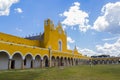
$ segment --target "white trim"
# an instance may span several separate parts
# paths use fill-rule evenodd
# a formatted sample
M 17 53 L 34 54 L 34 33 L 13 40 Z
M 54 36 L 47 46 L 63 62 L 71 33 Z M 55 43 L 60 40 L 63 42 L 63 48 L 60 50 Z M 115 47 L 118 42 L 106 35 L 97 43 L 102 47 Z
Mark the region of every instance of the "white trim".
M 56 59 L 55 55 L 54 57 L 53 55 L 51 58 L 51 60 L 53 56 L 55 59 Z
M 24 57 L 24 60 L 27 55 L 31 55 L 33 60 L 35 59 L 33 55 L 30 53 L 26 53 Z
M 23 44 L 19 44 L 11 42 L 1 41 L 0 39 L 0 43 L 11 44 L 17 46 L 28 47 L 33 49 L 34 47 L 38 49 L 39 49 L 43 50 L 41 49 L 45 50 L 49 50 L 45 48 L 39 48 L 41 47 L 27 45 Z
M 39 56 L 41 58 L 43 57 L 39 54 L 37 54 L 33 57 L 36 58 L 36 56 Z
M 13 59 L 12 58 L 8 51 L 4 50 L 0 50 L 0 52 L 4 52 L 7 53 L 7 54 L 9 58 L 9 59 Z
M 12 59 L 14 55 L 18 53 L 21 55 L 22 59 L 24 59 L 23 54 L 19 51 L 15 51 L 11 56 Z
M 43 60 L 45 56 L 47 56 L 49 61 L 49 56 L 46 54 L 44 54 L 41 59 Z

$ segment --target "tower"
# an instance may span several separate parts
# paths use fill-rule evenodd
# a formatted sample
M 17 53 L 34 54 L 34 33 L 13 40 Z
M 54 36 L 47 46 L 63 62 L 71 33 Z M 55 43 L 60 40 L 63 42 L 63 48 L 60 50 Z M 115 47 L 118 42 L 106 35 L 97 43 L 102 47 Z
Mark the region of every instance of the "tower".
M 48 42 L 50 37 L 50 33 L 53 29 L 54 31 L 54 26 L 53 22 L 49 19 L 48 19 L 44 21 L 44 43 L 45 47 Z

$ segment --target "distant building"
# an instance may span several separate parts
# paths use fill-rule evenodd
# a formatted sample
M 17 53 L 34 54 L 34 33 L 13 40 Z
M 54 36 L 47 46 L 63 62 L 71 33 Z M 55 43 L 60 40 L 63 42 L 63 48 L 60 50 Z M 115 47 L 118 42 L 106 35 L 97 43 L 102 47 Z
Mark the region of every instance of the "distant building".
M 109 55 L 100 55 L 96 56 L 91 56 L 91 58 L 109 58 L 111 56 Z
M 120 57 L 115 57 L 108 55 L 100 55 L 96 56 L 91 56 L 92 59 L 91 60 L 92 63 L 95 64 L 120 64 Z

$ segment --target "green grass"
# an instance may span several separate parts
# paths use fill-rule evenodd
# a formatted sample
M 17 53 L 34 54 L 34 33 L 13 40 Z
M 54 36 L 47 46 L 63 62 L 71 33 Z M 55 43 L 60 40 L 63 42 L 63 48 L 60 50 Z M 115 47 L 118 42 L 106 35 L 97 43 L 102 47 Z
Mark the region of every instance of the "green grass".
M 87 65 L 81 65 L 81 66 L 65 67 L 48 68 L 37 69 L 33 69 L 17 70 L 10 70 L 0 71 L 0 80 L 120 80 L 120 65 L 97 65 L 93 66 Z

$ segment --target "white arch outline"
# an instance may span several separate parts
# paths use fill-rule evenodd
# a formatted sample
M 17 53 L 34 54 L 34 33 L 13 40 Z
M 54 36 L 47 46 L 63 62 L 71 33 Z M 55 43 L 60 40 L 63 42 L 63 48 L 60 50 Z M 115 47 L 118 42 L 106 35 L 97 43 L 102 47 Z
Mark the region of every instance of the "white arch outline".
M 56 60 L 58 58 L 59 59 L 62 57 L 60 56 L 56 56 Z
M 4 52 L 7 53 L 7 54 L 9 58 L 9 59 L 13 59 L 12 58 L 10 54 L 7 50 L 0 50 L 0 52 Z
M 15 51 L 11 56 L 11 60 L 15 54 L 19 53 L 21 56 L 23 60 L 24 58 L 23 54 L 19 51 Z
M 35 60 L 36 56 L 39 56 L 41 60 L 42 56 L 40 54 L 36 54 L 34 57 Z
M 54 56 L 52 56 L 51 57 L 52 60 L 52 57 L 54 57 L 55 60 L 57 58 Z
M 49 56 L 46 54 L 45 54 L 41 57 L 42 61 L 44 57 L 47 56 L 49 61 Z
M 27 55 L 31 55 L 32 56 L 32 60 L 36 59 L 35 58 L 31 53 L 26 53 L 24 56 L 24 60 Z

